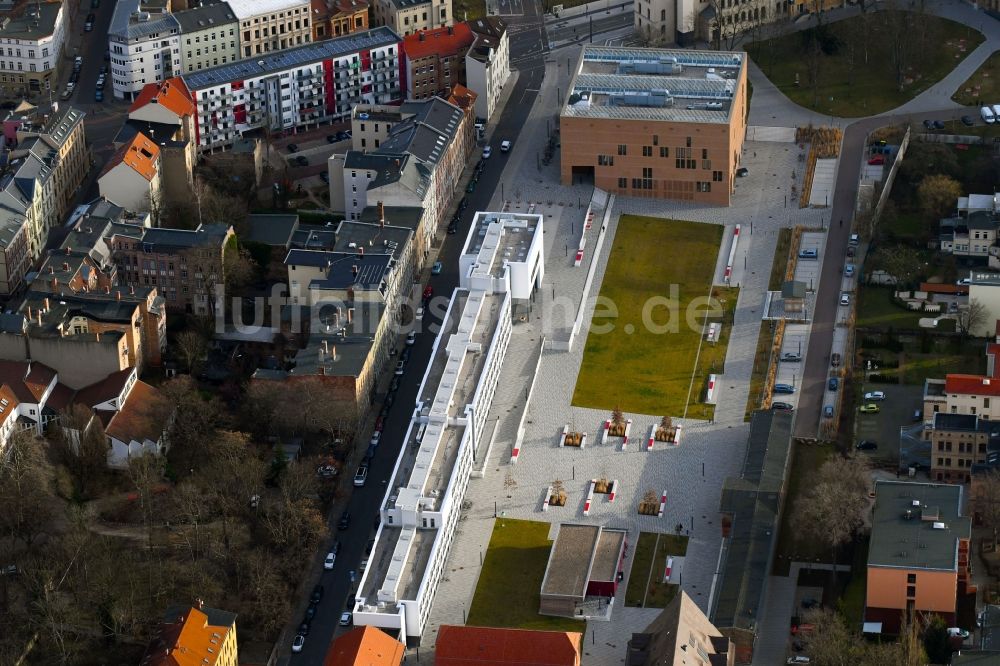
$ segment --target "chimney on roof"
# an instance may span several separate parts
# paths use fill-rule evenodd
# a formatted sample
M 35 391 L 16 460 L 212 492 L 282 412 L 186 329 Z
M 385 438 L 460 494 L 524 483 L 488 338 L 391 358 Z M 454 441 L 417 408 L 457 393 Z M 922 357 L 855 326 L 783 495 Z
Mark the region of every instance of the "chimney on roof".
M 135 289 L 134 285 L 131 285 L 129 288 L 129 293 L 130 295 L 134 295 L 135 293 Z
M 380 227 L 384 227 L 385 220 L 384 205 L 383 201 L 377 201 L 377 207 L 379 222 Z
M 333 362 L 337 360 L 336 350 L 336 346 L 334 345 L 330 345 L 329 348 L 329 354 L 330 358 Z
M 28 306 L 27 311 L 27 319 L 30 321 L 33 317 L 33 312 L 31 306 Z
M 48 270 L 49 274 L 54 274 L 54 267 L 51 265 L 48 266 L 49 272 Z
M 48 312 L 50 308 L 50 302 L 48 297 L 47 297 L 43 299 L 44 311 Z
M 110 286 L 106 285 L 104 288 L 104 293 L 106 294 L 110 294 Z
M 318 368 L 318 373 L 321 377 L 326 375 L 326 370 L 325 366 L 320 365 Z
M 358 273 L 358 267 L 355 263 L 355 265 L 352 265 L 352 276 L 356 278 Z
M 42 313 L 40 309 L 36 314 L 37 314 L 37 322 L 38 326 L 42 326 Z M 30 370 L 30 365 L 29 367 L 29 372 Z
M 68 262 L 63 262 L 62 266 L 62 270 L 64 271 L 68 271 L 69 270 L 69 266 Z
M 354 308 L 353 307 L 349 308 L 348 307 L 347 316 L 348 324 L 350 324 L 353 322 Z
M 419 31 L 418 34 L 418 41 L 425 41 L 426 36 L 424 31 Z
M 364 255 L 364 247 L 362 246 L 358 246 L 358 253 L 359 257 L 363 257 Z
M 66 255 L 70 255 L 71 253 L 72 248 L 69 246 L 68 245 L 65 249 L 66 251 Z
M 122 295 L 120 290 L 117 290 L 116 293 L 116 300 L 120 301 L 121 299 L 121 295 Z
M 329 355 L 329 347 L 328 342 L 327 340 L 323 340 L 321 344 L 322 352 L 327 355 Z
M 57 288 L 59 283 L 58 278 L 53 278 L 52 281 L 52 285 L 53 289 Z
M 448 26 L 447 28 L 447 32 L 449 35 L 453 35 L 454 34 L 454 30 L 453 26 Z
M 95 340 L 96 342 L 100 342 L 100 334 L 99 332 L 95 332 Z
M 204 605 L 204 601 L 200 598 L 196 598 L 195 601 L 194 605 L 197 609 L 202 610 Z

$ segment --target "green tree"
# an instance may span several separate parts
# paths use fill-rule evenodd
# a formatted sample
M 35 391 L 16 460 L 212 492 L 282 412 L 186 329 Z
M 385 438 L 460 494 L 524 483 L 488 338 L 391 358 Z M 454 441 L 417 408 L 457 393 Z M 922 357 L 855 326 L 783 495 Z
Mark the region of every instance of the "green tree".
M 947 630 L 947 623 L 939 616 L 935 615 L 927 622 L 924 632 L 923 643 L 927 656 L 931 663 L 938 664 L 945 664 L 950 663 L 952 651 Z
M 924 176 L 918 187 L 918 199 L 921 207 L 927 216 L 933 220 L 937 220 L 955 211 L 958 197 L 962 196 L 963 190 L 961 184 L 955 179 L 942 174 Z

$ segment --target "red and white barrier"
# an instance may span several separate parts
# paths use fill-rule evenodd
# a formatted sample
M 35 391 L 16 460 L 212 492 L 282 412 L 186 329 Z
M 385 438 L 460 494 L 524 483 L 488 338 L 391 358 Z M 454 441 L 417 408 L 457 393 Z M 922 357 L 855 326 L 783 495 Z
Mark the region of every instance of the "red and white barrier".
M 681 423 L 675 426 L 675 431 L 673 445 L 675 446 L 679 446 L 681 442 L 682 427 Z
M 511 464 L 516 464 L 518 460 L 519 454 L 520 449 L 518 447 L 514 447 L 512 451 L 512 454 L 510 460 Z
M 715 392 L 717 381 L 717 375 L 714 374 L 710 374 L 708 380 L 708 389 L 706 397 L 706 402 L 710 403 L 714 400 Z
M 582 248 L 577 250 L 575 257 L 574 264 L 575 267 L 579 267 L 582 263 L 584 258 L 584 251 Z
M 552 495 L 552 487 L 553 486 L 549 485 L 546 492 L 542 507 L 542 511 L 545 512 L 548 510 L 550 503 L 550 499 Z
M 664 572 L 664 576 L 663 583 L 669 582 L 672 572 L 673 567 L 674 559 L 673 557 L 668 557 L 665 568 Z
M 664 513 L 667 500 L 667 494 L 665 490 L 664 490 L 661 495 L 660 510 L 659 508 L 658 517 L 662 517 Z
M 732 275 L 733 267 L 740 234 L 741 225 L 737 224 L 734 229 L 732 242 L 724 277 L 724 278 L 728 284 Z
M 584 516 L 589 516 L 589 514 L 593 500 L 594 490 L 596 484 L 596 480 L 592 480 L 590 483 L 587 497 L 584 506 L 583 512 Z
M 609 434 L 609 430 L 611 422 L 610 419 L 605 421 L 603 425 L 601 434 L 600 443 L 602 445 L 606 444 Z
M 657 428 L 657 424 L 653 424 L 650 428 L 649 435 L 647 439 L 647 451 L 652 451 L 655 441 L 655 435 Z
M 609 502 L 614 502 L 617 494 L 618 485 L 619 481 L 616 479 L 611 483 L 611 488 L 609 494 Z
M 569 426 L 567 423 L 564 427 L 562 432 L 560 436 L 559 447 L 561 448 L 565 446 L 565 440 L 568 433 Z

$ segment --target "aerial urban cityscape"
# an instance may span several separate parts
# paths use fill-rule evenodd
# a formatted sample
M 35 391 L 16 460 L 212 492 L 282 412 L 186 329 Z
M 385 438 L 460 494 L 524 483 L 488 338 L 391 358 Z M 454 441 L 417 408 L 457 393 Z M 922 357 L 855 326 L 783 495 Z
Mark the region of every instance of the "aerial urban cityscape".
M 1000 666 L 1000 0 L 128 0 L 0 0 L 0 666 L 926 666 Z

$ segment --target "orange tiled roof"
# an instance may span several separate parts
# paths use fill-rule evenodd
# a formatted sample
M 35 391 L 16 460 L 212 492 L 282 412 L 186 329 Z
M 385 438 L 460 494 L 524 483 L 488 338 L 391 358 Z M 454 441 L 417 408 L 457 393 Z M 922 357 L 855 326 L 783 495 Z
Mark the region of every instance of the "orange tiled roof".
M 452 88 L 447 101 L 462 109 L 474 108 L 478 94 L 461 84 L 455 84 Z
M 1000 396 L 1000 381 L 981 375 L 955 374 L 947 374 L 945 384 L 945 392 L 949 394 L 965 394 L 989 396 Z
M 180 117 L 194 115 L 196 109 L 189 90 L 180 77 L 174 77 L 164 81 L 145 85 L 129 109 L 130 113 L 139 109 L 151 103 L 155 103 L 169 110 Z
M 467 23 L 455 23 L 453 26 L 421 31 L 404 37 L 403 51 L 411 59 L 421 58 L 436 54 L 440 57 L 450 57 L 471 46 L 475 38 Z
M 155 177 L 160 153 L 160 147 L 139 131 L 131 142 L 124 145 L 111 157 L 100 175 L 105 175 L 120 163 L 124 163 L 150 182 Z
M 219 649 L 222 645 L 228 632 L 234 627 L 235 615 L 208 609 L 211 613 L 232 618 L 233 623 L 224 625 L 210 624 L 208 614 L 191 606 L 172 619 L 168 618 L 161 627 L 159 636 L 150 647 L 149 651 L 142 661 L 142 666 L 209 666 L 215 663 L 220 653 Z
M 582 634 L 575 632 L 563 632 L 442 625 L 438 632 L 434 663 L 438 666 L 576 666 L 580 663 L 580 649 Z
M 135 369 L 130 367 L 111 374 L 99 381 L 80 389 L 76 394 L 75 401 L 89 408 L 93 408 L 97 405 L 119 396 L 132 373 Z
M 336 639 L 327 652 L 323 666 L 400 666 L 404 655 L 404 645 L 376 627 L 364 626 L 354 629 Z
M 155 442 L 159 440 L 167 424 L 171 410 L 169 400 L 158 390 L 145 382 L 137 381 L 129 393 L 124 405 L 112 416 L 105 429 L 106 434 L 120 441 L 127 442 L 134 440 L 140 442 L 147 440 Z
M 19 402 L 11 387 L 3 383 L 0 387 L 0 423 L 2 423 L 17 409 Z
M 40 363 L 35 362 L 9 361 L 0 361 L 0 383 L 5 384 L 9 387 L 20 402 L 37 403 L 42 396 L 56 374 L 54 370 Z

